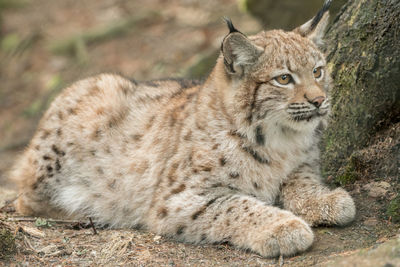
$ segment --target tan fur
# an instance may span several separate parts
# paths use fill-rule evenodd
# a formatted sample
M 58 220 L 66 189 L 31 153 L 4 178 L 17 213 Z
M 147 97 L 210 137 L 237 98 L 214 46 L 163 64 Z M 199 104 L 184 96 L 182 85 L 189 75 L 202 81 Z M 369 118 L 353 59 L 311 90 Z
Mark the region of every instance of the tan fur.
M 317 65 L 325 66 L 324 57 L 312 41 L 294 32 L 268 31 L 248 38 L 238 35 L 234 38 L 227 37 L 223 43 L 235 41 L 224 49 L 233 49 L 229 55 L 224 50 L 207 80 L 202 84 L 192 81 L 165 80 L 137 83 L 116 75 L 104 74 L 78 82 L 67 88 L 54 101 L 44 116 L 29 146 L 15 166 L 12 178 L 17 181 L 21 193 L 17 207 L 19 212 L 32 215 L 79 218 L 92 217 L 97 223 L 114 227 L 143 227 L 160 234 L 171 236 L 181 241 L 197 243 L 229 242 L 238 247 L 250 249 L 264 256 L 289 255 L 305 250 L 313 243 L 313 234 L 310 225 L 327 224 L 345 225 L 354 218 L 355 208 L 351 198 L 342 188 L 331 191 L 320 182 L 317 147 L 320 131 L 325 126 L 329 107 L 328 99 L 317 110 L 307 101 L 318 96 L 326 97 L 330 87 L 330 78 L 327 68 L 321 80 L 316 80 L 311 72 Z M 277 85 L 274 79 L 282 70 L 293 75 L 297 83 L 284 87 Z M 247 41 L 246 48 L 256 47 L 249 53 L 235 48 Z M 314 116 L 295 120 L 297 112 L 305 112 Z M 285 210 L 273 206 L 279 198 Z M 224 62 L 224 56 L 230 57 L 231 62 Z

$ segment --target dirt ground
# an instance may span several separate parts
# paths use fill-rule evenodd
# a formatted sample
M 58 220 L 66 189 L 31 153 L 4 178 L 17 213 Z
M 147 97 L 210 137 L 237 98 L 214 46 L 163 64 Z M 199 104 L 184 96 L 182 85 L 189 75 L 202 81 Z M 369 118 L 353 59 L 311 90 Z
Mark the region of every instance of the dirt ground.
M 230 17 L 241 31 L 251 34 L 261 30 L 260 25 L 255 19 L 240 11 L 236 0 L 169 0 L 128 1 L 118 0 L 87 0 L 83 1 L 61 0 L 21 1 L 21 6 L 1 10 L 0 35 L 0 170 L 0 238 L 8 229 L 15 246 L 10 245 L 11 256 L 0 259 L 0 265 L 33 266 L 43 265 L 56 266 L 97 266 L 101 265 L 124 266 L 265 266 L 400 266 L 400 235 L 399 226 L 386 212 L 387 203 L 398 195 L 398 173 L 385 175 L 384 165 L 397 164 L 400 139 L 400 123 L 385 130 L 372 141 L 370 146 L 360 152 L 359 162 L 363 164 L 364 173 L 354 184 L 345 186 L 356 200 L 357 214 L 355 222 L 345 228 L 319 227 L 314 229 L 316 237 L 313 247 L 305 253 L 290 258 L 266 259 L 250 252 L 238 250 L 226 244 L 199 246 L 181 243 L 143 231 L 122 229 L 97 229 L 97 235 L 87 222 L 56 221 L 22 217 L 15 213 L 11 202 L 16 196 L 15 188 L 7 179 L 7 172 L 17 156 L 29 141 L 44 110 L 58 92 L 72 82 L 84 77 L 103 72 L 114 72 L 139 80 L 153 79 L 171 76 L 180 77 L 197 75 L 191 67 L 213 57 L 227 31 L 221 19 L 225 15 Z

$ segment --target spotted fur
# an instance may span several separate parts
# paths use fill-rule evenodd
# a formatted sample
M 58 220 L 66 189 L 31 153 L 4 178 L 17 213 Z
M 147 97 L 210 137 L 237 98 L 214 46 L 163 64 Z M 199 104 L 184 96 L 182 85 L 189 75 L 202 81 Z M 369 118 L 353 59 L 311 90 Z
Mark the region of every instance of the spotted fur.
M 110 74 L 104 74 L 80 81 L 65 89 L 54 101 L 44 116 L 28 148 L 15 165 L 12 178 L 17 181 L 21 195 L 18 200 L 17 208 L 20 213 L 40 216 L 80 218 L 91 217 L 99 224 L 115 227 L 144 227 L 151 231 L 187 242 L 198 243 L 228 242 L 238 247 L 252 250 L 264 256 L 291 255 L 305 250 L 314 242 L 310 225 L 327 224 L 345 225 L 354 218 L 355 208 L 351 197 L 342 189 L 330 190 L 322 184 L 319 172 L 318 138 L 321 128 L 325 127 L 329 108 L 328 93 L 331 83 L 325 60 L 314 41 L 298 32 L 270 31 L 247 37 L 230 25 L 231 31 L 222 43 L 222 52 L 211 74 L 204 82 L 169 79 L 141 83 Z M 285 73 L 293 75 L 294 83 L 284 86 L 277 84 L 275 77 Z M 316 66 L 322 66 L 324 76 L 316 80 L 311 73 Z M 326 100 L 318 107 L 314 106 L 311 99 L 322 97 Z M 273 206 L 279 199 L 283 203 L 283 209 Z

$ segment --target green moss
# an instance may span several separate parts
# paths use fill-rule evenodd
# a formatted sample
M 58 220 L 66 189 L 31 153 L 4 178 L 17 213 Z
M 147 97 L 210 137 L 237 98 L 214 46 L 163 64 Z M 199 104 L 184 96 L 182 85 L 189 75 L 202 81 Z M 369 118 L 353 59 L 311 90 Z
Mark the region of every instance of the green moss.
M 347 165 L 339 171 L 335 181 L 341 185 L 345 185 L 350 184 L 356 181 L 359 177 L 359 172 L 362 168 L 359 153 L 353 153 L 349 159 Z
M 6 260 L 10 258 L 16 251 L 15 237 L 14 236 L 8 229 L 0 229 L 0 260 Z
M 398 194 L 397 197 L 392 200 L 389 204 L 387 209 L 386 214 L 391 217 L 393 223 L 400 223 L 400 194 Z

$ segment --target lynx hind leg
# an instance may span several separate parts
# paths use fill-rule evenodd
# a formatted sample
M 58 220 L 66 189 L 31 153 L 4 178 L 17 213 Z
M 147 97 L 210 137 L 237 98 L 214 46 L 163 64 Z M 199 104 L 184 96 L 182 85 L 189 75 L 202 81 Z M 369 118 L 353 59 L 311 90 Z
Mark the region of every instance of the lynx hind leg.
M 15 182 L 18 188 L 18 198 L 16 202 L 16 208 L 17 212 L 26 215 L 32 215 L 50 217 L 56 218 L 61 216 L 60 211 L 52 206 L 48 203 L 49 199 L 46 195 L 43 188 L 44 182 L 44 176 L 38 173 L 38 161 L 35 152 L 29 148 L 17 161 L 10 173 L 10 179 Z
M 201 199 L 193 198 L 183 201 L 185 208 L 175 206 L 159 207 L 152 221 L 157 222 L 154 230 L 162 234 L 171 235 L 177 237 L 180 241 L 199 243 L 211 243 L 228 242 L 237 247 L 251 250 L 265 257 L 274 257 L 280 255 L 292 255 L 305 250 L 310 247 L 313 241 L 313 233 L 309 226 L 301 218 L 297 217 L 290 212 L 282 210 L 278 208 L 266 205 L 262 202 L 252 197 L 240 195 L 221 195 L 223 196 L 205 197 Z M 189 201 L 193 205 L 187 205 Z

